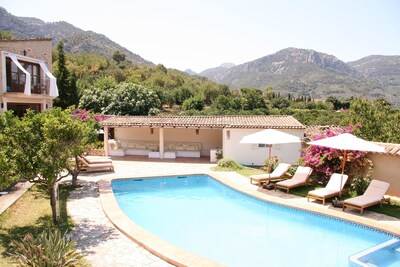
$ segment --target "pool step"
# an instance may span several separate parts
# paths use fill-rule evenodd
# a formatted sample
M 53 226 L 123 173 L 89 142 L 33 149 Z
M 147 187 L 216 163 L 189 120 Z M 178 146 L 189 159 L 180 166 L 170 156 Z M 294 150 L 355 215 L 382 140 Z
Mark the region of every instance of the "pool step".
M 385 266 L 399 266 L 397 265 L 392 265 L 400 262 L 400 240 L 396 238 L 392 239 L 380 244 L 360 252 L 356 254 L 349 257 L 350 265 L 348 266 L 360 266 L 364 267 Z

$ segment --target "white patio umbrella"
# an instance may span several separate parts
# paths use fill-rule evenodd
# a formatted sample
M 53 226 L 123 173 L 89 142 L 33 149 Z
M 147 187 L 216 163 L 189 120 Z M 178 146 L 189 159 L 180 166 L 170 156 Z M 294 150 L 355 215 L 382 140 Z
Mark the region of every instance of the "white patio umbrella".
M 339 149 L 343 151 L 342 172 L 343 176 L 345 166 L 347 159 L 347 150 L 353 151 L 378 152 L 385 152 L 385 148 L 374 143 L 357 137 L 351 134 L 347 133 L 343 133 L 336 136 L 326 138 L 310 142 L 306 144 L 332 148 Z M 340 188 L 343 186 L 340 184 Z M 342 179 L 341 182 L 342 184 Z
M 265 144 L 269 146 L 269 158 L 271 158 L 271 154 L 272 146 L 273 144 L 296 143 L 300 143 L 301 141 L 299 137 L 274 129 L 267 129 L 251 134 L 247 135 L 242 138 L 240 142 L 242 144 Z

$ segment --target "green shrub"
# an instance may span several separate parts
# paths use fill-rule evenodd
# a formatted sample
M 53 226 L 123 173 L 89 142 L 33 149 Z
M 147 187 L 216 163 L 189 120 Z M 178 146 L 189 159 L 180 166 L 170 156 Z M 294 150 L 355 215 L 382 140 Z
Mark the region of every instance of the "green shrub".
M 220 160 L 219 160 L 217 164 L 217 167 L 221 169 L 234 171 L 237 170 L 243 169 L 244 167 L 234 160 L 233 159 L 225 158 Z
M 80 259 L 83 257 L 75 250 L 75 242 L 67 239 L 65 235 L 61 233 L 59 229 L 49 229 L 44 231 L 38 236 L 35 238 L 29 233 L 20 241 L 12 241 L 11 245 L 15 248 L 15 252 L 11 255 L 20 266 L 51 267 L 56 267 L 60 266 L 67 267 L 72 267 L 81 265 Z
M 89 149 L 103 149 L 104 147 L 104 142 L 102 141 L 97 141 L 93 143 L 92 142 L 89 146 Z
M 205 100 L 203 96 L 197 95 L 198 96 L 194 96 L 187 99 L 183 102 L 182 107 L 183 110 L 196 110 L 200 111 L 204 109 L 205 105 Z
M 264 165 L 261 169 L 266 172 L 269 173 L 271 173 L 278 165 L 278 159 L 275 157 L 271 157 L 273 158 L 270 158 L 266 160 Z
M 357 193 L 357 195 L 362 195 L 365 191 L 369 185 L 371 181 L 371 179 L 369 175 L 368 175 L 364 177 L 362 176 L 358 176 L 354 177 L 350 186 L 351 189 Z

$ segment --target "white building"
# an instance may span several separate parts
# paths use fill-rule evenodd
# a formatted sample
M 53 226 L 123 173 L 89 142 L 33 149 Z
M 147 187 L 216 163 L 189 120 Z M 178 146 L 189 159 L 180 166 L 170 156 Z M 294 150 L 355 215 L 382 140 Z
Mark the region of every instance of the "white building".
M 28 39 L 26 40 L 0 40 L 0 96 L 1 100 L 0 113 L 4 112 L 8 110 L 13 110 L 16 115 L 22 116 L 28 108 L 40 112 L 52 107 L 54 98 L 58 97 L 58 90 L 55 77 L 51 74 L 52 58 L 52 48 L 51 39 Z
M 247 135 L 265 129 L 275 129 L 303 138 L 305 130 L 305 126 L 291 116 L 184 116 L 162 117 L 140 116 L 112 116 L 101 123 L 104 128 L 104 139 L 106 155 L 122 156 L 127 155 L 139 155 L 158 158 L 193 157 L 209 157 L 213 162 L 216 150 L 223 150 L 223 158 L 231 158 L 244 165 L 250 165 L 259 166 L 263 165 L 268 156 L 268 147 L 264 144 L 240 144 L 240 140 Z M 297 164 L 301 151 L 301 143 L 281 144 L 272 146 L 272 156 L 276 157 L 282 162 Z

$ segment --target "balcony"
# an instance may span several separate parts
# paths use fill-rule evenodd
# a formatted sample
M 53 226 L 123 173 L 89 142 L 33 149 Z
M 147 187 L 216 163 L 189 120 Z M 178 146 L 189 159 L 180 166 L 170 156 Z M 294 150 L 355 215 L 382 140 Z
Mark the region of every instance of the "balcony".
M 41 79 L 41 82 L 34 85 L 31 85 L 31 94 L 36 94 L 49 95 L 50 83 L 50 79 L 46 78 L 47 79 Z M 18 83 L 17 81 L 13 81 L 8 87 L 7 85 L 7 92 L 12 93 L 24 93 L 25 83 Z

